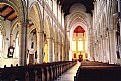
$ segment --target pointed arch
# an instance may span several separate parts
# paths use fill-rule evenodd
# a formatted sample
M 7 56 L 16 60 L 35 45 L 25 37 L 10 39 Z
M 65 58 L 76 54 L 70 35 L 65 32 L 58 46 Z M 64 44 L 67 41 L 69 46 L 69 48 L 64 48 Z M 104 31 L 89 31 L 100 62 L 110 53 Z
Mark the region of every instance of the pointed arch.
M 35 1 L 30 5 L 30 7 L 29 7 L 29 20 L 30 22 L 34 22 L 34 24 L 36 24 L 37 30 L 39 32 L 44 30 L 42 30 L 42 13 L 41 13 L 40 5 L 39 2 Z M 32 14 L 32 13 L 34 13 Z M 33 15 L 33 14 L 35 14 Z

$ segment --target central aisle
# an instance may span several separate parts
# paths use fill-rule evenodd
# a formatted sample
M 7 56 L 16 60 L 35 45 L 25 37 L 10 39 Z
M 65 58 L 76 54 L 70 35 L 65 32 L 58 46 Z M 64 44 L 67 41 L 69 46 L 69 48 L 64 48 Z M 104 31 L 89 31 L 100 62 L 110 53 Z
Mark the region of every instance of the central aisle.
M 75 76 L 78 69 L 80 65 L 79 61 L 77 64 L 68 70 L 60 76 L 55 80 L 53 81 L 74 81 L 74 76 Z

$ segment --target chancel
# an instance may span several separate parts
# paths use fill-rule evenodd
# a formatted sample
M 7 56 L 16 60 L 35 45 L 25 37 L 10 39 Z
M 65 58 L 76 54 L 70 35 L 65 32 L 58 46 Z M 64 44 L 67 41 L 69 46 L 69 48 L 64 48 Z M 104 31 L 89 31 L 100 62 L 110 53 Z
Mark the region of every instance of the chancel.
M 0 81 L 121 81 L 121 4 L 121 0 L 0 0 Z

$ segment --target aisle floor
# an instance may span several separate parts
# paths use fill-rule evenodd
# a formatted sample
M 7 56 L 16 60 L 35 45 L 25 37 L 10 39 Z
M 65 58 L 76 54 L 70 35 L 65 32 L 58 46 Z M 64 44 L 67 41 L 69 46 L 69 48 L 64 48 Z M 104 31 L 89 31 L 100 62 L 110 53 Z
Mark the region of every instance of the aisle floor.
M 53 81 L 74 81 L 74 77 L 76 74 L 78 67 L 79 69 L 80 63 L 78 62 L 77 64 L 68 70 L 60 76 L 55 80 Z

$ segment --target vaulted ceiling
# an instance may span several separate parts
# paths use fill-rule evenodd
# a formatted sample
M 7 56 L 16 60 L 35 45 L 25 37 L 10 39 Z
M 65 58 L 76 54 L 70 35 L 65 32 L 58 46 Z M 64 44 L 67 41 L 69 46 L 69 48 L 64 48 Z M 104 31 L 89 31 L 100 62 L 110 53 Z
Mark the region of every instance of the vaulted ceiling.
M 1 15 L 4 19 L 4 20 L 8 19 L 6 20 L 13 21 L 16 17 L 17 19 L 17 14 L 13 8 L 6 4 L 0 4 L 0 17 Z
M 92 16 L 92 10 L 94 9 L 93 2 L 95 0 L 57 0 L 58 4 L 60 4 L 62 6 L 62 10 L 65 12 L 65 16 L 69 14 L 69 10 L 72 5 L 76 3 L 81 3 L 86 6 L 87 11 L 86 12 L 86 13 L 90 13 Z

